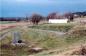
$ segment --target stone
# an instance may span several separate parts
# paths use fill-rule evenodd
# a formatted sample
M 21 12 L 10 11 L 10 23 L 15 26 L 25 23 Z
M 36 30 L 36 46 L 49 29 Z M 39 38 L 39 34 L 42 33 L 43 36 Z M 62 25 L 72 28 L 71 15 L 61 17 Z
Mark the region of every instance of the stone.
M 20 42 L 18 43 L 22 42 L 20 32 L 15 31 L 14 33 L 13 31 L 13 39 L 12 43 L 17 43 Z
M 26 44 L 24 43 L 11 43 L 12 46 L 26 46 Z
M 20 32 L 15 31 L 14 33 L 13 31 L 13 39 L 11 45 L 16 46 L 26 46 L 26 45 L 21 39 L 21 37 Z
M 44 49 L 39 47 L 35 47 L 28 50 L 28 51 L 32 53 L 37 53 L 43 51 Z

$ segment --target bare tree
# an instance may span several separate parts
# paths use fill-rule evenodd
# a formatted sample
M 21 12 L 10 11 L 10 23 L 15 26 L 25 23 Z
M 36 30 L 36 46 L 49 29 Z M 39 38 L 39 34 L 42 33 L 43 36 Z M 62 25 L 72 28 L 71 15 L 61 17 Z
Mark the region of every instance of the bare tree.
M 52 12 L 54 13 L 50 13 L 47 17 L 48 21 L 50 19 L 60 19 L 64 17 L 56 12 Z
M 71 21 L 73 21 L 74 17 L 74 15 L 70 12 L 68 13 L 66 13 L 63 15 Z
M 58 13 L 54 12 L 52 13 L 50 13 L 47 17 L 48 21 L 50 19 L 55 19 L 56 18 L 56 14 Z
M 38 24 L 43 18 L 44 17 L 38 14 L 33 14 L 31 18 L 31 22 L 36 25 L 38 25 Z

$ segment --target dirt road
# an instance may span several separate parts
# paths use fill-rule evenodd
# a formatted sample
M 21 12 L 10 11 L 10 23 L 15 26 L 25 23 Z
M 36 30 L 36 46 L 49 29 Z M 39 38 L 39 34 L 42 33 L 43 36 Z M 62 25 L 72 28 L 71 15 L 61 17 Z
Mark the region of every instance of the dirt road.
M 11 33 L 12 29 L 16 27 L 22 26 L 22 27 L 31 23 L 23 22 L 17 22 L 19 23 L 7 24 L 0 24 L 0 32 L 3 34 L 0 34 L 0 39 L 1 41 L 4 37 L 5 38 L 6 35 L 10 33 Z
M 6 24 L 0 24 L 0 31 L 3 30 L 7 29 L 18 26 L 22 26 L 30 24 L 29 22 L 16 22 L 18 23 Z

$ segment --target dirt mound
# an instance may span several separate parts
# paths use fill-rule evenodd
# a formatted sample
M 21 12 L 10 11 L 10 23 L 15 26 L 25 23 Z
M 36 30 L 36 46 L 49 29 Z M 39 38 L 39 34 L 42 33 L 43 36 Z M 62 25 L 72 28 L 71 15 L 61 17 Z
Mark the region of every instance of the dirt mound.
M 86 46 L 80 46 L 82 47 L 78 48 L 78 50 L 73 51 L 71 55 L 86 55 Z
M 70 48 L 68 49 L 70 50 L 67 50 L 58 54 L 58 55 L 63 56 L 74 56 L 85 55 L 86 56 L 86 45 L 82 45 L 84 46 L 78 46 Z

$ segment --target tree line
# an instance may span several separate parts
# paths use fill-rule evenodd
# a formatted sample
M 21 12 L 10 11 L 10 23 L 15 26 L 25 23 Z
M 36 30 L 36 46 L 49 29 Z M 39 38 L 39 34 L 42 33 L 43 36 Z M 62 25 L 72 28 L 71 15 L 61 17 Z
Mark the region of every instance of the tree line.
M 30 18 L 30 20 L 33 24 L 37 24 L 42 20 L 57 19 L 62 19 L 66 18 L 70 20 L 71 21 L 73 21 L 74 17 L 74 15 L 78 15 L 76 16 L 80 17 L 84 16 L 82 17 L 86 16 L 86 11 L 84 12 L 80 12 L 70 13 L 72 12 L 65 13 L 62 15 L 58 14 L 60 13 L 54 12 L 47 15 L 49 16 L 46 16 L 46 17 L 39 14 L 31 14 L 33 15 L 29 17 L 25 17 L 24 20 L 24 21 L 28 21 Z M 0 18 L 0 21 L 18 21 L 18 22 L 22 20 L 21 18 L 10 18 L 12 19 L 6 18 Z

